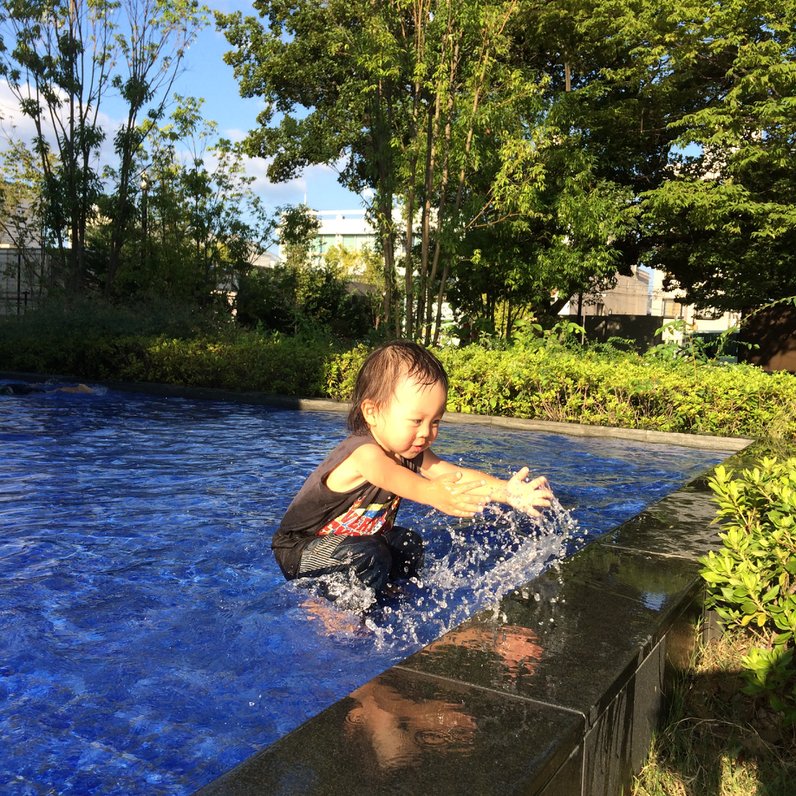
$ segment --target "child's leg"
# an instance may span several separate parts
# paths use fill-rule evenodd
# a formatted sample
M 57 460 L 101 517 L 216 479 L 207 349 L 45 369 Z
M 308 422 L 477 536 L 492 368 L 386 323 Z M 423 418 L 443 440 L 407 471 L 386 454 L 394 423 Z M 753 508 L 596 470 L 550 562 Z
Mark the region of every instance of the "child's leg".
M 310 542 L 302 553 L 298 577 L 310 577 L 338 572 L 354 572 L 363 584 L 377 591 L 382 589 L 387 582 L 393 562 L 393 556 L 387 542 L 381 534 L 362 536 L 324 536 Z
M 417 532 L 397 526 L 383 534 L 392 555 L 392 566 L 389 574 L 390 580 L 401 579 L 407 579 L 418 575 L 423 563 L 423 543 L 422 538 Z

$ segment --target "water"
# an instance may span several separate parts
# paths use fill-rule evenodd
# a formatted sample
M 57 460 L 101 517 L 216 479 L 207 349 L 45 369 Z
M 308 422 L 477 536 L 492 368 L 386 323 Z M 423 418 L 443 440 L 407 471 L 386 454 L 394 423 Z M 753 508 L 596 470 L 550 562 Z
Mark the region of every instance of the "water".
M 54 393 L 0 398 L 0 679 L 0 787 L 8 794 L 188 794 L 483 607 L 593 536 L 605 532 L 725 456 L 716 452 L 446 424 L 435 449 L 446 457 L 505 476 L 523 464 L 548 476 L 563 507 L 540 525 L 496 508 L 476 522 L 453 521 L 420 506 L 403 506 L 399 521 L 422 531 L 428 545 L 423 583 L 408 583 L 405 594 L 378 601 L 340 581 L 327 586 L 343 593 L 344 610 L 314 596 L 312 590 L 284 582 L 269 550 L 270 535 L 305 476 L 345 433 L 342 415 L 283 411 L 263 407 L 126 394 L 100 389 L 93 395 Z

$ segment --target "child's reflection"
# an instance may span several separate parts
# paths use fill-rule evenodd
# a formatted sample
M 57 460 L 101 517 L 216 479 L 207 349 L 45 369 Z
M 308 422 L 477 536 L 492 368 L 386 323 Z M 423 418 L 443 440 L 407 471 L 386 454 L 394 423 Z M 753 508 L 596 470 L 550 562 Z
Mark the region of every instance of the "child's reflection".
M 359 703 L 347 714 L 350 733 L 364 733 L 372 747 L 379 766 L 384 770 L 399 768 L 417 760 L 423 752 L 433 746 L 436 753 L 464 752 L 471 747 L 476 725 L 475 719 L 464 710 L 461 705 L 435 699 L 415 700 L 377 679 L 354 691 L 350 696 Z
M 350 697 L 358 702 L 346 716 L 348 734 L 363 734 L 371 746 L 378 764 L 382 770 L 390 770 L 410 764 L 433 748 L 436 753 L 461 753 L 471 749 L 477 725 L 475 719 L 461 704 L 438 699 L 415 699 L 385 683 L 382 678 L 377 678 L 351 693 Z M 542 654 L 537 635 L 530 628 L 514 625 L 496 625 L 472 622 L 450 632 L 426 648 L 427 653 L 442 653 L 459 648 L 479 652 L 498 662 L 504 683 L 507 676 L 514 680 L 533 671 Z M 319 621 L 328 634 L 355 634 L 363 628 L 353 616 L 337 611 L 325 601 L 310 598 L 302 604 L 310 621 Z
M 453 630 L 426 648 L 427 653 L 443 652 L 458 648 L 477 651 L 496 659 L 501 669 L 501 679 L 505 679 L 506 675 L 515 680 L 522 674 L 530 674 L 535 670 L 537 662 L 541 659 L 543 652 L 535 632 L 529 628 L 515 625 L 496 625 L 474 622 Z

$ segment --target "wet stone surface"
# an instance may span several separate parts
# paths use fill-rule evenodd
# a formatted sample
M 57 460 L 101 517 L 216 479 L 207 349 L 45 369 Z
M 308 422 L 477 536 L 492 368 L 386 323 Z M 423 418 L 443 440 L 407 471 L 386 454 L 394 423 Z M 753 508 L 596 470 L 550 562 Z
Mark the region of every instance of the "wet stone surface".
M 246 761 L 243 765 L 198 792 L 201 796 L 241 796 L 245 794 L 423 794 L 507 794 L 539 792 L 555 777 L 549 793 L 571 794 L 580 791 L 579 760 L 568 766 L 566 760 L 583 735 L 583 719 L 576 714 L 517 699 L 508 699 L 486 690 L 393 668 L 360 688 L 272 746 Z
M 636 517 L 626 522 L 600 539 L 600 544 L 653 552 L 660 556 L 676 556 L 696 561 L 711 549 L 715 549 L 719 541 L 717 525 L 711 524 L 716 510 L 710 499 L 707 487 L 693 484 L 663 499 Z
M 683 601 L 693 591 L 697 568 L 692 562 L 609 548 L 596 543 L 554 571 L 549 571 L 527 586 L 505 597 L 498 610 L 479 614 L 409 658 L 400 666 L 423 672 L 578 711 L 591 722 L 604 709 L 640 661 L 662 635 Z

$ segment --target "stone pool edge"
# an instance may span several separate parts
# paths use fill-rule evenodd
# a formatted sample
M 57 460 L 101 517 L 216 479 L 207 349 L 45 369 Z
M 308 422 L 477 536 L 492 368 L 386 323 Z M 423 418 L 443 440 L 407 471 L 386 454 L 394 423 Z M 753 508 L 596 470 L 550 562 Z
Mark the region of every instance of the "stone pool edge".
M 465 413 L 446 412 L 444 420 L 448 422 L 461 422 L 566 434 L 573 436 L 599 436 L 653 443 L 678 445 L 716 450 L 739 450 L 751 444 L 753 440 L 740 437 L 726 437 L 601 426 Z M 286 396 L 256 392 L 239 392 L 214 388 L 186 387 L 157 384 L 106 383 L 108 387 L 122 390 L 148 392 L 160 395 L 190 397 L 218 400 L 226 400 L 308 411 L 348 412 L 350 404 L 326 399 L 295 398 Z
M 480 424 L 550 433 L 560 433 L 572 436 L 597 436 L 659 444 L 668 444 L 707 449 L 736 451 L 741 450 L 751 444 L 753 440 L 741 437 L 721 437 L 706 435 L 581 424 L 464 413 L 446 412 L 444 420 L 448 422 Z M 155 383 L 137 383 L 92 380 L 92 383 L 123 391 L 145 393 L 169 397 L 181 397 L 228 401 L 308 411 L 348 412 L 350 404 L 324 399 L 297 398 L 254 391 L 237 391 L 219 388 L 193 387 Z M 5 371 L 0 371 L 0 377 L 29 381 L 44 381 L 50 379 L 69 381 L 68 377 Z

